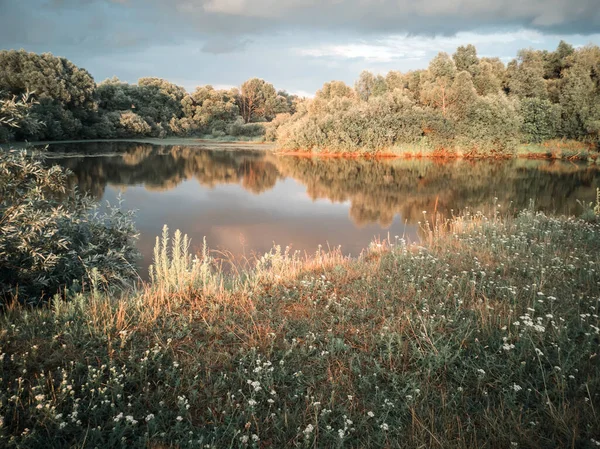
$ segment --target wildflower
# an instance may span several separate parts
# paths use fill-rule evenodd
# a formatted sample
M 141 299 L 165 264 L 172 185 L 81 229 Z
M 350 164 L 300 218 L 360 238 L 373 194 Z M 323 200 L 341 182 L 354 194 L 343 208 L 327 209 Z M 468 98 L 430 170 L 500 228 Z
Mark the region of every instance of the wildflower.
M 176 420 L 180 422 L 183 421 L 183 417 L 179 416 L 177 416 Z
M 246 435 L 242 435 L 244 436 L 240 437 L 240 441 L 244 444 L 248 443 L 249 439 L 250 438 Z
M 389 429 L 389 427 L 387 423 L 382 423 L 380 426 L 381 429 L 385 431 L 388 431 Z
M 146 422 L 148 422 L 152 420 L 153 418 L 154 420 L 155 415 L 153 414 L 148 414 L 145 419 Z
M 370 410 L 367 414 L 369 418 L 370 417 L 371 418 L 375 416 L 373 412 L 371 411 Z
M 523 389 L 522 388 L 522 387 L 515 383 L 514 383 L 512 387 L 512 389 L 516 392 L 517 392 Z
M 251 407 L 256 405 L 258 403 L 255 400 L 251 399 L 248 402 L 248 403 Z
M 308 424 L 306 428 L 305 428 L 303 432 L 305 435 L 305 437 L 309 437 L 309 435 L 313 432 L 314 428 L 315 427 L 311 424 Z
M 258 442 L 260 438 L 259 439 L 258 435 L 254 434 L 252 435 L 252 439 L 254 442 Z

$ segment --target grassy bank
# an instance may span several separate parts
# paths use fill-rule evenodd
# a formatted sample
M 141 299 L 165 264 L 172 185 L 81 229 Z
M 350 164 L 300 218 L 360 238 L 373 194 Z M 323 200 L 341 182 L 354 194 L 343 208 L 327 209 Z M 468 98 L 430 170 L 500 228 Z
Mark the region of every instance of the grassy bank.
M 165 243 L 158 247 L 154 283 L 122 297 L 95 292 L 73 295 L 69 301 L 56 300 L 51 307 L 33 310 L 15 307 L 0 318 L 0 446 L 12 448 L 85 447 L 114 448 L 278 447 L 589 448 L 600 445 L 600 319 L 600 225 L 595 222 L 525 212 L 515 218 L 468 216 L 440 225 L 424 224 L 421 246 L 405 244 L 402 240 L 372 246 L 359 259 L 349 260 L 336 253 L 318 253 L 306 261 L 275 249 L 248 271 L 225 275 L 213 266 L 209 257 L 194 262 L 183 256 L 170 260 Z
M 314 148 L 310 150 L 284 150 L 280 152 L 291 155 L 350 158 L 421 158 L 444 159 L 499 159 L 514 158 L 551 159 L 581 161 L 586 161 L 592 163 L 600 163 L 600 152 L 594 145 L 572 140 L 550 140 L 535 144 L 520 144 L 510 151 L 479 150 L 471 147 L 450 147 L 438 148 L 425 142 L 418 144 L 395 145 L 377 150 L 366 148 L 354 151 L 332 148 Z
M 229 147 L 254 149 L 273 148 L 273 144 L 265 143 L 261 139 L 253 138 L 234 138 L 230 136 L 223 138 L 218 138 L 207 136 L 202 137 L 169 137 L 163 138 L 141 137 L 137 138 L 105 139 L 73 140 L 51 141 L 17 142 L 10 142 L 10 144 L 0 144 L 0 146 L 7 148 L 24 149 L 34 146 L 38 147 L 48 145 L 60 146 L 82 144 L 86 145 L 123 142 L 148 144 L 165 146 L 172 145 L 197 147 L 206 147 L 231 148 Z

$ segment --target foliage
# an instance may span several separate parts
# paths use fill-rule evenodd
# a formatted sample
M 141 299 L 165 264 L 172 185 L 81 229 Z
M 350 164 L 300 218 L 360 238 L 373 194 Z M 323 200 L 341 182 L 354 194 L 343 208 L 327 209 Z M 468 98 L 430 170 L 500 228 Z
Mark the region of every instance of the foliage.
M 50 297 L 63 288 L 71 287 L 74 282 L 84 285 L 89 283 L 93 271 L 94 279 L 111 286 L 124 285 L 135 276 L 134 262 L 137 256 L 135 245 L 136 234 L 131 214 L 112 207 L 106 214 L 101 214 L 96 210 L 92 200 L 67 190 L 68 173 L 58 166 L 46 168 L 39 156 L 29 157 L 25 153 L 11 150 L 0 152 L 0 302 L 5 303 L 14 299 L 23 302 L 34 302 Z
M 516 143 L 538 143 L 551 139 L 574 139 L 597 146 L 600 142 L 600 47 L 591 45 L 576 49 L 562 41 L 554 52 L 523 49 L 507 66 L 498 58 L 480 58 L 474 45 L 460 46 L 453 55 L 441 52 L 432 59 L 427 69 L 408 72 L 391 71 L 385 76 L 363 70 L 352 88 L 341 81 L 326 82 L 313 99 L 300 99 L 259 78 L 249 79 L 238 88 L 218 90 L 209 85 L 197 87 L 193 93 L 160 78 L 140 78 L 136 84 L 125 83 L 113 78 L 96 85 L 89 74 L 63 58 L 20 51 L 0 51 L 0 64 L 4 65 L 0 78 L 0 89 L 11 95 L 20 95 L 35 89 L 37 102 L 32 108 L 31 119 L 7 133 L 5 125 L 1 138 L 36 139 L 108 138 L 143 136 L 164 137 L 170 135 L 277 139 L 282 148 L 336 152 L 378 152 L 411 147 L 432 152 L 481 154 L 512 153 Z M 511 117 L 501 118 L 502 113 L 511 113 Z
M 525 141 L 530 142 L 537 142 L 537 143 L 555 138 L 559 130 L 560 122 L 560 106 L 553 104 L 548 100 L 537 98 L 523 98 L 520 104 L 520 113 L 523 118 L 522 131 Z
M 42 124 L 30 118 L 30 113 L 31 107 L 35 102 L 29 93 L 24 93 L 18 100 L 15 95 L 9 96 L 4 96 L 0 94 L 0 143 L 8 140 L 12 137 L 12 133 L 15 128 L 27 127 L 29 129 L 34 129 L 39 128 Z

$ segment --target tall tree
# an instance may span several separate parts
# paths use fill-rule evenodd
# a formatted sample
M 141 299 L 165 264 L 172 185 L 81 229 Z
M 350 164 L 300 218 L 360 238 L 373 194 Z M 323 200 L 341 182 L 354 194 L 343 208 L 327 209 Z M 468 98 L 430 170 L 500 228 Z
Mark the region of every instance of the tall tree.
M 465 71 L 469 72 L 474 78 L 478 74 L 479 70 L 479 60 L 475 46 L 471 44 L 466 45 L 458 47 L 456 51 L 452 57 L 454 61 L 458 72 Z
M 273 85 L 259 78 L 252 78 L 242 84 L 240 92 L 239 103 L 241 114 L 245 123 L 247 123 L 274 116 L 280 103 L 277 98 L 277 94 Z
M 510 62 L 507 70 L 508 82 L 508 86 L 510 93 L 520 98 L 539 98 L 544 99 L 548 98 L 546 83 L 544 77 L 544 64 L 542 52 L 530 49 L 518 51 L 518 58 Z

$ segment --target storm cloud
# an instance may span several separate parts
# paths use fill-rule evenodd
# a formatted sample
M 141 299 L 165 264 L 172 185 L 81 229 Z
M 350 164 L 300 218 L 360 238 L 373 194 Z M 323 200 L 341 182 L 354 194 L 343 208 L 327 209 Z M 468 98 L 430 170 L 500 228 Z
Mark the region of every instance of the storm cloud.
M 115 75 L 131 81 L 140 76 L 153 75 L 182 80 L 188 89 L 200 83 L 237 84 L 251 76 L 262 76 L 291 90 L 313 91 L 324 81 L 335 78 L 351 81 L 364 68 L 381 71 L 393 68 L 401 70 L 426 66 L 428 59 L 439 50 L 449 51 L 465 43 L 474 43 L 482 55 L 514 57 L 517 49 L 523 47 L 550 48 L 563 38 L 577 45 L 596 41 L 600 30 L 600 8 L 596 0 L 309 0 L 0 0 L 0 49 L 21 48 L 38 52 L 48 51 L 68 58 L 89 69 L 97 79 Z

